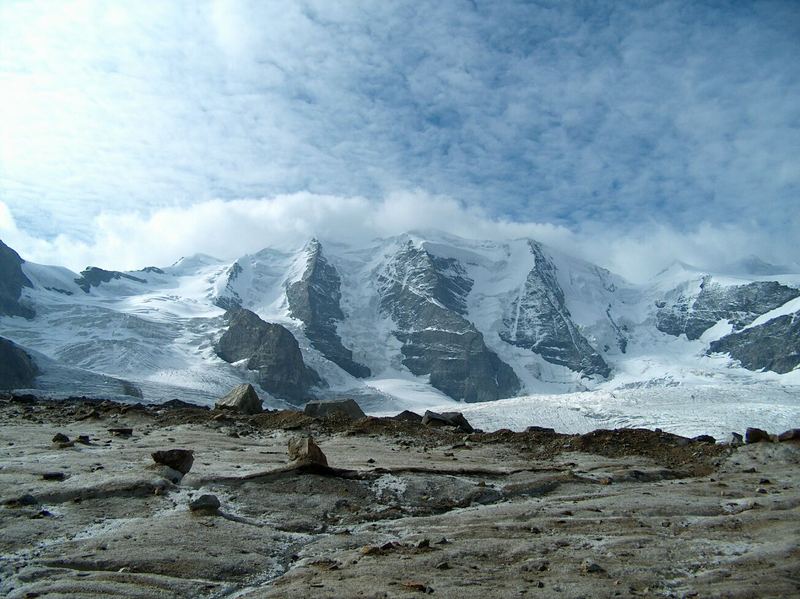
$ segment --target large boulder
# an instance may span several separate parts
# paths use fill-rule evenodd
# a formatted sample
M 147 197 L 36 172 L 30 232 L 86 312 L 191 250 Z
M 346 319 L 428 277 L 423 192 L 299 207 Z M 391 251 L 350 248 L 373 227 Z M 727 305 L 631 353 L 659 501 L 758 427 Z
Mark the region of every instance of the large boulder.
M 288 455 L 290 460 L 297 465 L 317 465 L 327 467 L 328 463 L 325 455 L 319 447 L 314 441 L 312 437 L 298 437 L 290 440 L 288 444 Z
M 359 405 L 352 399 L 337 399 L 335 400 L 313 401 L 306 404 L 304 411 L 306 415 L 316 418 L 323 418 L 334 415 L 343 416 L 351 419 L 356 420 L 366 417 Z
M 243 414 L 257 414 L 262 412 L 262 401 L 258 396 L 252 385 L 245 383 L 235 387 L 215 404 L 216 409 L 234 410 Z
M 437 413 L 430 411 L 426 411 L 422 419 L 422 424 L 426 426 L 437 427 L 454 427 L 465 433 L 471 433 L 475 430 L 461 412 L 451 412 Z
M 4 390 L 33 387 L 35 378 L 39 372 L 38 367 L 29 354 L 10 340 L 0 337 L 0 388 Z
M 184 449 L 172 449 L 153 452 L 151 455 L 154 462 L 167 466 L 179 472 L 183 475 L 187 474 L 190 470 L 193 464 L 193 451 Z
M 748 444 L 763 442 L 771 442 L 772 440 L 768 432 L 761 429 L 747 427 L 745 434 L 745 442 Z
M 800 428 L 794 428 L 786 431 L 778 435 L 778 441 L 782 442 L 791 441 L 796 442 L 800 442 Z
M 217 343 L 216 352 L 224 360 L 230 363 L 247 360 L 247 369 L 259 371 L 258 383 L 261 387 L 276 397 L 298 404 L 313 398 L 309 392 L 310 387 L 323 383 L 314 370 L 306 366 L 298 343 L 290 331 L 281 325 L 266 322 L 253 312 L 245 309 L 239 309 L 226 314 L 230 326 Z
M 403 422 L 407 422 L 417 424 L 421 423 L 423 419 L 421 415 L 409 410 L 405 410 L 394 416 L 390 417 L 391 421 L 392 420 Z

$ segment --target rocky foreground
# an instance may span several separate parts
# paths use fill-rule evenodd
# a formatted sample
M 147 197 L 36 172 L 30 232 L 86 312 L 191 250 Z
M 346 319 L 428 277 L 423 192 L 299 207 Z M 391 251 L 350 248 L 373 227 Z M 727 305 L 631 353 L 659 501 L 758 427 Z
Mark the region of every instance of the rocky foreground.
M 136 406 L 79 400 L 52 402 L 8 396 L 0 404 L 0 595 L 12 597 L 413 597 L 429 594 L 439 597 L 787 597 L 800 595 L 800 442 L 770 440 L 738 446 L 644 430 L 597 431 L 580 437 L 546 431 L 475 433 L 402 420 L 333 416 L 316 419 L 298 412 L 267 412 L 251 416 L 176 405 Z

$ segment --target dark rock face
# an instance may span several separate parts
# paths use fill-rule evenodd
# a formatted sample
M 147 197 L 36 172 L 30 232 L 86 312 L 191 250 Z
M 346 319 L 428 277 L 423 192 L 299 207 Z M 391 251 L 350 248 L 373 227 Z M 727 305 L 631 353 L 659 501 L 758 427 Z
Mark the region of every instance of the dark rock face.
M 103 283 L 107 283 L 113 280 L 125 279 L 140 283 L 145 283 L 147 282 L 143 279 L 117 271 L 109 271 L 96 267 L 89 267 L 81 272 L 81 276 L 75 279 L 75 283 L 86 293 L 89 293 L 92 287 L 98 287 Z
M 577 328 L 566 305 L 563 291 L 558 283 L 555 264 L 545 255 L 539 243 L 530 242 L 531 250 L 535 258 L 535 263 L 518 298 L 512 303 L 503 320 L 503 329 L 499 336 L 508 343 L 528 349 L 540 355 L 547 361 L 587 375 L 600 375 L 607 378 L 611 371 L 606 362 L 584 337 Z
M 24 273 L 21 266 L 24 262 L 15 251 L 0 241 L 0 315 L 19 316 L 29 319 L 35 317 L 35 311 L 19 303 L 23 287 L 32 287 L 32 283 Z
M 250 310 L 240 309 L 228 314 L 229 326 L 216 347 L 217 354 L 224 360 L 231 363 L 247 359 L 247 369 L 259 371 L 259 385 L 271 394 L 296 404 L 312 399 L 308 388 L 323 383 L 315 371 L 305 365 L 298 343 L 289 330 L 278 324 L 267 323 Z
M 10 340 L 0 337 L 0 389 L 30 388 L 34 385 L 34 381 L 39 372 L 39 369 L 31 357 L 25 351 Z
M 660 304 L 656 313 L 656 325 L 659 331 L 676 336 L 684 334 L 691 340 L 699 339 L 706 330 L 721 320 L 730 320 L 735 330 L 740 330 L 761 315 L 782 305 L 800 295 L 800 290 L 789 287 L 773 281 L 767 282 L 760 281 L 738 286 L 723 286 L 713 281 L 712 276 L 708 275 L 701 280 L 699 293 L 695 296 L 689 296 L 677 290 L 673 293 L 676 297 L 670 301 Z
M 474 284 L 457 260 L 437 257 L 409 242 L 395 256 L 378 278 L 381 311 L 392 319 L 397 327 L 393 333 L 402 343 L 403 364 L 415 375 L 430 374 L 430 384 L 452 397 L 470 402 L 494 400 L 512 396 L 520 389 L 520 383 L 512 368 L 500 360 L 498 356 L 487 348 L 482 334 L 462 314 L 466 313 L 466 297 Z
M 335 267 L 323 256 L 321 244 L 314 238 L 308 245 L 308 262 L 302 278 L 287 287 L 286 293 L 291 315 L 304 323 L 304 331 L 314 347 L 328 359 L 352 375 L 361 378 L 370 376 L 371 372 L 369 368 L 354 361 L 352 351 L 344 347 L 336 329 L 336 323 L 345 318 L 340 306 L 341 294 L 341 279 Z
M 360 406 L 353 399 L 336 399 L 338 400 L 314 401 L 307 403 L 304 409 L 304 413 L 309 416 L 317 418 L 323 418 L 332 415 L 341 415 L 354 420 L 362 419 L 366 416 Z
M 739 360 L 742 366 L 750 370 L 766 369 L 781 374 L 790 372 L 800 365 L 800 313 L 778 317 L 760 325 L 736 333 L 732 333 L 710 344 L 708 353 L 729 353 L 732 358 Z

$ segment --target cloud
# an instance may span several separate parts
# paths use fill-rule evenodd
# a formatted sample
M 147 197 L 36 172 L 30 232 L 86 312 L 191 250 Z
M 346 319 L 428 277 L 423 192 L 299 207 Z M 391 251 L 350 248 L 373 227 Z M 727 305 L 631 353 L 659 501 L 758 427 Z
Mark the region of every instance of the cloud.
M 169 215 L 204 215 L 221 203 L 234 212 L 239 198 L 294 198 L 295 219 L 306 226 L 348 211 L 359 202 L 388 213 L 395 222 L 414 222 L 403 201 L 389 204 L 403 190 L 424 190 L 449 226 L 449 201 L 485 228 L 540 223 L 561 235 L 595 236 L 608 245 L 601 255 L 682 253 L 684 241 L 699 252 L 702 248 L 756 244 L 748 253 L 779 255 L 798 239 L 797 205 L 800 189 L 800 50 L 800 6 L 796 2 L 730 3 L 724 6 L 682 0 L 640 3 L 496 2 L 359 2 L 238 0 L 139 2 L 33 0 L 0 4 L 0 198 L 12 210 L 18 231 L 53 244 L 74 240 L 94 262 L 107 227 L 125 228 L 129 235 L 163 233 L 165 250 L 196 251 L 170 240 Z M 127 256 L 121 243 L 108 256 Z
M 480 208 L 470 207 L 451 198 L 416 191 L 396 193 L 377 203 L 362 197 L 346 197 L 301 193 L 258 199 L 210 200 L 183 207 L 162 208 L 145 215 L 133 212 L 102 213 L 93 219 L 93 234 L 88 240 L 62 235 L 48 241 L 32 237 L 18 228 L 9 209 L 0 201 L 0 238 L 32 262 L 64 265 L 76 271 L 90 265 L 119 270 L 135 270 L 149 265 L 166 266 L 181 257 L 203 252 L 229 261 L 267 247 L 294 250 L 315 236 L 324 240 L 356 245 L 412 231 L 440 230 L 465 238 L 503 241 L 519 238 L 533 238 L 563 252 L 600 265 L 634 281 L 643 282 L 676 259 L 711 269 L 753 254 L 753 248 L 766 246 L 765 234 L 757 228 L 721 227 L 704 223 L 688 233 L 653 223 L 623 236 L 594 227 L 576 231 L 558 225 L 493 217 Z M 760 256 L 780 264 L 791 263 L 791 239 L 781 244 L 783 253 Z

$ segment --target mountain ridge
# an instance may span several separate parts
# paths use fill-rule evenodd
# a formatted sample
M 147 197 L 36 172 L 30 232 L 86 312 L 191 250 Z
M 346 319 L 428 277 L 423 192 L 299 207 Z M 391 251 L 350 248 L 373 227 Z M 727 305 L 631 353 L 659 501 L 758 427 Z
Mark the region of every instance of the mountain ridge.
M 228 263 L 203 254 L 183 258 L 171 266 L 130 271 L 72 271 L 25 262 L 11 249 L 5 259 L 5 268 L 17 268 L 30 284 L 20 287 L 17 305 L 36 315 L 28 320 L 6 314 L 0 320 L 7 338 L 70 366 L 134 380 L 148 389 L 163 384 L 216 393 L 230 383 L 258 381 L 258 373 L 220 359 L 214 349 L 225 329 L 224 311 L 246 307 L 265 321 L 285 327 L 296 340 L 308 367 L 319 374 L 321 384 L 309 393 L 322 398 L 341 393 L 381 398 L 383 380 L 406 380 L 428 385 L 459 401 L 485 401 L 534 392 L 565 392 L 650 383 L 655 380 L 689 380 L 694 369 L 708 377 L 767 376 L 741 368 L 742 361 L 755 372 L 776 363 L 774 349 L 760 348 L 767 336 L 777 336 L 791 349 L 797 342 L 793 318 L 782 328 L 773 321 L 800 296 L 800 275 L 728 277 L 683 268 L 666 271 L 647 285 L 635 285 L 608 270 L 526 238 L 507 241 L 471 240 L 445 234 L 415 232 L 353 245 L 311 238 L 294 251 L 266 248 Z M 785 380 L 797 379 L 794 352 L 779 363 Z M 768 326 L 769 335 L 752 332 L 746 338 L 733 336 L 743 328 Z M 689 328 L 670 325 L 694 313 L 704 315 Z M 275 396 L 276 405 L 288 399 Z

